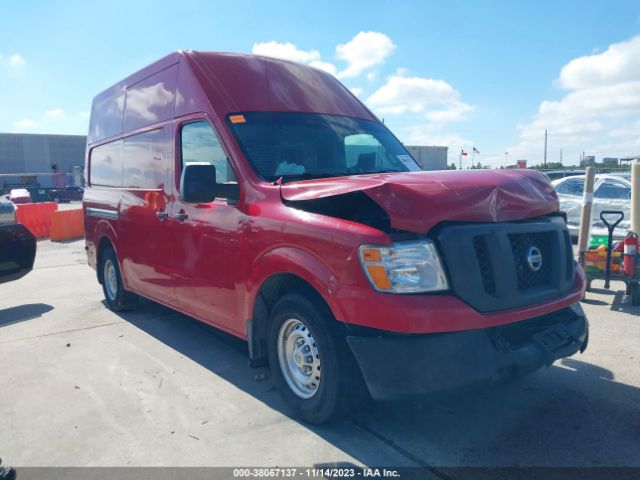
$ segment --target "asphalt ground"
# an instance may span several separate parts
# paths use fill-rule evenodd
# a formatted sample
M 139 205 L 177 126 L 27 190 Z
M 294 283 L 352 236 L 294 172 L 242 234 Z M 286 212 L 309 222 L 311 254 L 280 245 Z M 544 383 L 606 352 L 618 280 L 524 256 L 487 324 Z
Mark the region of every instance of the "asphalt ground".
M 46 246 L 40 241 L 35 270 L 19 281 L 0 285 L 0 455 L 6 464 L 20 467 L 51 466 L 250 466 L 372 465 L 428 467 L 436 473 L 441 466 L 544 466 L 640 466 L 640 308 L 632 307 L 623 293 L 623 284 L 613 282 L 612 289 L 589 293 L 583 306 L 591 324 L 589 349 L 510 385 L 440 394 L 413 401 L 370 404 L 333 425 L 311 426 L 294 419 L 270 380 L 268 369 L 249 369 L 246 344 L 197 321 L 150 302 L 143 302 L 136 310 L 119 315 L 106 309 L 94 271 L 87 266 L 81 241 Z

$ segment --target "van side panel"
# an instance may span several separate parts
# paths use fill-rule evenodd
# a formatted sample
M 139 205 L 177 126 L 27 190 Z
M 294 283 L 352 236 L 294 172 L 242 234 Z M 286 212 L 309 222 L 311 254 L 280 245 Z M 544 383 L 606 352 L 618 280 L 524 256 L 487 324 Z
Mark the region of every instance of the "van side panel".
M 176 90 L 175 113 L 176 118 L 195 113 L 209 111 L 211 108 L 209 101 L 206 96 L 202 85 L 196 78 L 191 64 L 186 57 L 181 60 L 179 67 L 178 80 Z
M 174 155 L 173 142 L 173 125 L 171 121 L 160 128 L 125 137 L 123 151 L 123 189 L 121 189 L 120 212 L 117 226 L 120 242 L 119 258 L 122 273 L 133 290 L 147 297 L 169 304 L 173 303 L 172 264 L 171 238 L 166 220 L 157 215 L 166 211 L 169 196 L 172 192 L 166 178 L 174 173 L 171 167 Z
M 107 138 L 113 137 L 122 133 L 122 122 L 124 109 L 125 97 L 124 87 L 120 85 L 114 87 L 104 95 L 95 99 L 93 103 L 90 124 L 87 141 L 89 145 Z
M 124 114 L 123 131 L 127 132 L 173 118 L 175 107 L 175 94 L 178 75 L 178 64 L 175 64 L 140 81 L 134 85 L 127 87 Z

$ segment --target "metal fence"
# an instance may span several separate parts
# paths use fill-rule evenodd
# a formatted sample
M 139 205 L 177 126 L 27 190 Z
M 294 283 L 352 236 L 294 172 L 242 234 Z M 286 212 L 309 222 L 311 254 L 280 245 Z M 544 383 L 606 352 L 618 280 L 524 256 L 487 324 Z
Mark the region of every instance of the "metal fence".
M 83 172 L 79 169 L 76 173 L 28 173 L 0 174 L 0 196 L 5 195 L 10 195 L 12 190 L 25 190 L 29 193 L 29 197 L 32 202 L 37 202 L 55 201 L 61 203 L 69 201 L 81 199 L 81 195 L 84 184 Z

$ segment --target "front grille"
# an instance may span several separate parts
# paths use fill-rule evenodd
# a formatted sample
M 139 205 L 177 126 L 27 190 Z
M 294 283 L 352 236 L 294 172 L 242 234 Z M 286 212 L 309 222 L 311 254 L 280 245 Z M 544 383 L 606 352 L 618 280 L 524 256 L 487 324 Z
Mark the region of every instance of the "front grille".
M 552 240 L 553 232 L 510 234 L 508 236 L 511 247 L 518 283 L 518 289 L 525 289 L 543 286 L 549 284 L 551 280 L 552 266 L 550 261 L 551 257 Z M 537 249 L 541 252 L 542 258 L 542 263 L 540 269 L 536 271 L 529 265 L 528 258 L 529 252 L 532 247 Z
M 495 295 L 495 286 L 494 275 L 492 270 L 485 236 L 476 236 L 474 239 L 474 247 L 481 275 L 484 288 L 487 293 L 491 295 Z
M 574 287 L 574 267 L 572 250 L 565 223 L 560 217 L 551 216 L 521 222 L 452 224 L 441 227 L 437 234 L 437 243 L 449 277 L 452 292 L 480 312 L 503 310 L 546 301 L 569 293 Z M 539 250 L 541 261 L 540 267 L 536 268 L 535 254 Z
M 528 343 L 535 335 L 540 333 L 555 325 L 567 325 L 574 321 L 577 317 L 576 313 L 569 308 L 565 308 L 545 315 L 492 328 L 488 330 L 489 336 L 498 350 L 501 343 L 503 347 L 505 341 L 512 348 L 518 348 Z

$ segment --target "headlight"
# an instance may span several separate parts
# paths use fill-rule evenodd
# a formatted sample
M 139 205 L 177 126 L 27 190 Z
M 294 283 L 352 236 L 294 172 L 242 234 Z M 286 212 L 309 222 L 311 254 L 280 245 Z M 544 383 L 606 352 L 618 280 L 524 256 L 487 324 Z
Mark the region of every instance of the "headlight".
M 362 245 L 359 249 L 359 256 L 362 267 L 367 277 L 376 291 L 394 293 L 406 293 L 429 292 L 448 290 L 448 285 L 445 274 L 434 244 L 429 240 L 398 242 L 388 247 Z

